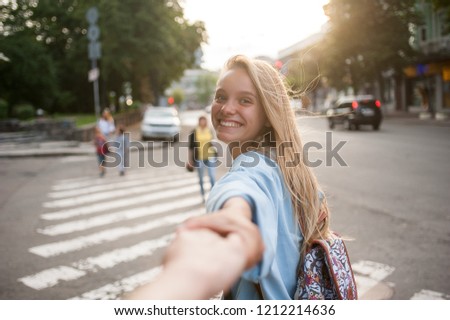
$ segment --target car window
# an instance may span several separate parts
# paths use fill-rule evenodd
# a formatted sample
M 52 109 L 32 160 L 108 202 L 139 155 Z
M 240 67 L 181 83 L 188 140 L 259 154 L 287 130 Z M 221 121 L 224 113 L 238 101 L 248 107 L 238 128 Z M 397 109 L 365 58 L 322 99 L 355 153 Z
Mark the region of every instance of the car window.
M 145 117 L 155 117 L 159 118 L 170 117 L 175 117 L 177 113 L 172 110 L 150 110 L 146 112 Z
M 375 102 L 374 100 L 361 100 L 363 101 L 358 101 L 358 104 L 363 107 L 369 107 L 373 108 L 376 107 Z
M 338 110 L 339 109 L 351 108 L 352 107 L 352 103 L 348 102 L 349 103 L 343 103 L 338 106 Z

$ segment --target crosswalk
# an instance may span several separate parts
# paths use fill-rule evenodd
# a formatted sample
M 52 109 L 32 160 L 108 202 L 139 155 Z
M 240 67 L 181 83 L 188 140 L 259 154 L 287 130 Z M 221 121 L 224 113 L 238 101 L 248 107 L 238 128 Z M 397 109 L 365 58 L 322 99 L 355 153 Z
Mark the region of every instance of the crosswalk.
M 174 236 L 173 232 L 177 225 L 190 217 L 201 215 L 205 213 L 196 175 L 176 167 L 160 169 L 154 168 L 143 168 L 129 171 L 125 177 L 111 177 L 99 178 L 87 176 L 56 181 L 47 194 L 47 199 L 42 205 L 43 210 L 36 231 L 43 240 L 27 249 L 30 254 L 37 259 L 46 259 L 45 267 L 36 270 L 17 279 L 20 284 L 40 292 L 57 289 L 69 295 L 59 298 L 74 299 L 119 299 L 122 295 L 151 280 L 161 271 L 158 257 Z M 393 285 L 384 281 L 395 271 L 394 267 L 371 261 L 357 261 L 353 265 L 360 299 L 390 299 L 393 294 Z M 410 299 L 449 299 L 448 295 L 428 290 L 421 290 L 413 295 Z
M 143 258 L 151 258 L 156 252 L 164 249 L 172 239 L 175 227 L 189 217 L 205 214 L 196 174 L 188 173 L 182 168 L 145 168 L 129 171 L 126 176 L 98 178 L 89 176 L 60 180 L 55 183 L 47 194 L 47 200 L 42 205 L 44 211 L 40 216 L 40 222 L 36 230 L 46 241 L 29 248 L 29 253 L 37 257 L 54 261 L 54 265 L 19 278 L 18 282 L 32 289 L 43 292 L 53 288 L 70 288 L 78 286 L 77 282 L 88 278 L 92 284 L 106 271 L 133 268 L 133 262 Z M 83 292 L 73 290 L 74 294 L 68 299 L 118 299 L 125 293 L 149 281 L 160 272 L 160 266 L 149 263 L 147 271 L 136 268 L 135 273 L 122 278 L 108 277 L 111 282 Z M 207 190 L 210 183 L 206 182 Z

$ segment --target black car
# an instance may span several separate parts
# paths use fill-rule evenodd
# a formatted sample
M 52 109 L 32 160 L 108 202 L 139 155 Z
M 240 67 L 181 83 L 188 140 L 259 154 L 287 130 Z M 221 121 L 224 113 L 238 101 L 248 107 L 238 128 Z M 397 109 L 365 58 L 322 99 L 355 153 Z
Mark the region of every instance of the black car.
M 354 97 L 345 97 L 338 100 L 336 102 L 332 107 L 327 110 L 326 114 L 330 129 L 334 128 L 336 124 L 343 124 L 347 130 L 358 129 L 360 125 L 371 125 L 374 130 L 379 130 L 382 119 L 381 105 L 380 101 L 375 99 L 371 96 L 356 96 Z

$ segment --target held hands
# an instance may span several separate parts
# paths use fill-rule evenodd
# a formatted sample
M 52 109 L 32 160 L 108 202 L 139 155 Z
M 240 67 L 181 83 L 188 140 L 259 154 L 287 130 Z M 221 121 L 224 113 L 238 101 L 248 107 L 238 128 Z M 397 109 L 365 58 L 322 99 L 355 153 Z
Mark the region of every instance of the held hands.
M 233 198 L 228 200 L 222 209 L 215 213 L 187 220 L 177 231 L 177 235 L 166 251 L 163 264 L 164 268 L 160 275 L 152 282 L 139 288 L 124 298 L 132 299 L 208 299 L 222 290 L 228 290 L 239 277 L 243 271 L 251 267 L 261 260 L 264 249 L 263 241 L 257 227 L 251 220 L 251 210 L 247 202 L 240 198 Z
M 222 209 L 215 213 L 193 218 L 187 220 L 181 228 L 186 229 L 208 229 L 226 238 L 232 236 L 237 236 L 240 240 L 240 246 L 245 252 L 245 270 L 251 267 L 261 260 L 264 249 L 264 245 L 257 226 L 251 220 L 251 209 L 247 202 L 241 198 L 230 198 L 225 204 Z
M 164 258 L 164 268 L 169 272 L 176 272 L 185 276 L 190 294 L 197 293 L 199 298 L 209 298 L 216 294 L 222 290 L 228 290 L 244 270 L 246 262 L 246 252 L 242 245 L 240 237 L 234 233 L 224 237 L 212 231 L 205 229 L 197 229 L 193 230 L 183 229 L 177 232 L 177 236 L 168 249 Z
M 264 249 L 263 241 L 257 227 L 251 220 L 251 209 L 247 202 L 241 198 L 232 198 L 226 202 L 222 209 L 215 213 L 189 219 L 177 230 L 177 236 L 166 252 L 164 263 L 165 269 L 169 272 L 183 273 L 186 277 L 187 284 L 191 297 L 195 294 L 203 298 L 209 298 L 221 290 L 228 290 L 236 281 L 245 269 L 250 268 L 261 260 Z

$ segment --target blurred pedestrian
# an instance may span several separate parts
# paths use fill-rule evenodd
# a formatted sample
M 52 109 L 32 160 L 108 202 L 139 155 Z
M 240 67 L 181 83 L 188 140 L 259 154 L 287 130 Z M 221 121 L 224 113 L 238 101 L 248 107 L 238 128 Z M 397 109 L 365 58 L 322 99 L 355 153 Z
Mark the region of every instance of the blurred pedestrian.
M 229 172 L 212 189 L 207 202 L 207 210 L 223 217 L 224 222 L 219 226 L 214 222 L 197 218 L 190 222 L 196 227 L 217 230 L 218 226 L 223 231 L 238 232 L 245 238 L 252 238 L 247 226 L 242 222 L 242 218 L 256 224 L 261 234 L 265 248 L 262 260 L 258 265 L 244 272 L 232 288 L 229 299 L 294 299 L 297 283 L 297 271 L 301 256 L 314 239 L 332 237 L 329 227 L 329 216 L 326 201 L 315 176 L 302 157 L 303 152 L 301 139 L 290 103 L 288 94 L 281 75 L 269 63 L 259 60 L 254 60 L 238 55 L 228 60 L 219 78 L 216 89 L 211 112 L 212 121 L 218 139 L 226 143 L 233 159 L 233 164 Z
M 429 111 L 429 91 L 426 85 L 421 85 L 423 86 L 418 86 L 418 88 L 417 88 L 421 98 L 421 105 L 424 111 L 427 112 Z
M 119 172 L 120 176 L 124 176 L 125 174 L 125 169 L 128 165 L 129 159 L 129 141 L 128 134 L 126 134 L 124 125 L 119 125 L 117 131 L 117 135 L 115 140 L 117 143 L 117 152 L 120 158 L 119 167 Z
M 231 286 L 239 277 L 242 272 L 254 265 L 261 259 L 263 248 L 262 240 L 256 226 L 248 219 L 242 218 L 239 223 L 246 227 L 232 231 L 222 229 L 222 225 L 227 223 L 223 216 L 214 214 L 201 217 L 201 221 L 207 220 L 209 224 L 218 226 L 215 230 L 201 229 L 195 229 L 197 221 L 187 221 L 182 227 L 178 229 L 175 238 L 165 253 L 162 272 L 152 282 L 137 289 L 124 297 L 128 299 L 207 299 L 212 297 L 222 290 L 228 291 Z
M 198 120 L 198 126 L 193 130 L 189 136 L 189 155 L 188 160 L 190 166 L 197 168 L 201 193 L 204 202 L 205 200 L 205 193 L 203 179 L 205 168 L 207 169 L 210 182 L 212 188 L 215 183 L 215 172 L 217 152 L 212 143 L 213 134 L 208 126 L 206 116 L 200 116 Z
M 99 128 L 100 127 L 95 127 L 94 130 L 94 141 L 93 141 L 96 151 L 97 158 L 98 162 L 98 165 L 100 173 L 100 177 L 103 177 L 105 174 L 105 168 L 103 164 L 105 160 L 105 156 L 107 152 L 107 145 L 105 136 L 104 136 Z
M 97 125 L 104 137 L 108 140 L 112 137 L 116 129 L 115 128 L 114 120 L 112 115 L 109 109 L 105 108 L 102 113 L 102 115 L 97 124 Z

